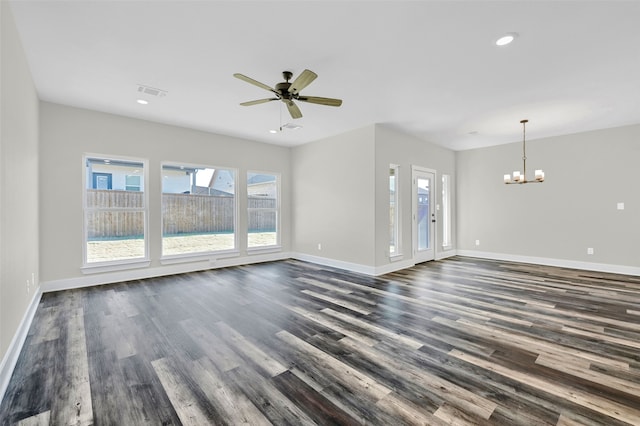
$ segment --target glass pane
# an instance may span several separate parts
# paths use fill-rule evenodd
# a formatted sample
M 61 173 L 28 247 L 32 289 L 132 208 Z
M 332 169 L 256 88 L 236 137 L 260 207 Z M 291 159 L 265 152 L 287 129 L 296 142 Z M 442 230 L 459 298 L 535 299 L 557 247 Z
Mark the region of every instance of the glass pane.
M 277 245 L 277 234 L 276 230 L 277 216 L 276 211 L 272 210 L 250 210 L 248 213 L 248 247 L 256 247 L 273 245 Z
M 443 239 L 442 243 L 445 248 L 451 245 L 451 219 L 450 180 L 449 175 L 442 175 L 442 202 L 443 206 L 442 217 Z
M 143 164 L 139 162 L 122 160 L 99 158 L 87 158 L 85 165 L 87 173 L 87 189 L 104 190 L 125 191 L 127 186 L 137 187 L 136 191 L 144 191 L 144 183 Z
M 278 225 L 277 221 L 278 213 L 278 185 L 277 176 L 272 174 L 254 173 L 247 173 L 248 215 L 248 248 L 277 245 L 278 241 Z
M 417 194 L 416 194 L 418 201 L 417 221 L 418 227 L 418 250 L 425 250 L 430 248 L 430 240 L 429 236 L 430 228 L 429 226 L 430 222 L 430 215 L 429 194 L 430 190 L 429 185 L 429 179 L 421 178 L 417 178 Z
M 140 258 L 145 258 L 144 225 L 144 212 L 120 211 L 87 212 L 87 263 L 120 260 Z
M 163 184 L 162 206 L 163 228 L 163 255 L 172 255 L 231 250 L 235 248 L 235 213 L 236 209 L 235 186 L 235 170 L 204 167 L 189 167 L 177 165 L 163 165 Z
M 390 237 L 390 243 L 389 252 L 391 255 L 396 254 L 398 250 L 397 243 L 398 234 L 397 229 L 397 212 L 396 208 L 397 202 L 397 187 L 396 170 L 393 166 L 389 170 L 389 188 L 390 192 L 389 195 L 390 203 L 389 207 L 390 217 L 390 221 L 389 223 L 390 229 L 389 233 Z
M 218 232 L 202 233 L 190 234 L 168 234 L 163 236 L 162 247 L 163 255 L 173 255 L 208 252 L 224 250 L 231 250 L 235 248 L 235 235 L 233 232 L 227 233 Z
M 271 174 L 249 173 L 247 175 L 247 190 L 249 198 L 254 200 L 259 199 L 272 200 L 272 204 L 269 208 L 275 208 L 275 201 L 277 198 L 277 176 Z M 250 205 L 249 208 L 258 208 L 263 206 L 255 204 L 257 205 Z

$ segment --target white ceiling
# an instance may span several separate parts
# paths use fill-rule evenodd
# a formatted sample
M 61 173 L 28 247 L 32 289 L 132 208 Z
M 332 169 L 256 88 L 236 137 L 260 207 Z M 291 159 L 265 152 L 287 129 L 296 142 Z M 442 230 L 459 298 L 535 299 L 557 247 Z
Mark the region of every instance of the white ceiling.
M 521 141 L 520 119 L 528 118 L 527 139 L 640 123 L 640 2 L 636 1 L 204 1 L 49 1 L 18 0 L 10 1 L 39 96 L 43 100 L 288 146 L 293 146 L 376 123 L 392 126 L 431 142 L 457 150 Z M 271 86 L 282 81 L 282 71 L 291 70 L 295 76 L 307 67 L 320 76 L 301 93 L 305 95 L 342 98 L 344 103 L 338 108 L 299 102 L 304 117 L 294 121 L 303 128 L 270 135 L 268 131 L 292 120 L 281 101 L 246 107 L 238 103 L 268 97 L 271 93 L 232 77 L 239 72 Z M 136 103 L 138 83 L 166 90 L 168 94 L 143 106 Z M 519 36 L 513 44 L 498 48 L 493 42 L 506 32 L 517 32 Z

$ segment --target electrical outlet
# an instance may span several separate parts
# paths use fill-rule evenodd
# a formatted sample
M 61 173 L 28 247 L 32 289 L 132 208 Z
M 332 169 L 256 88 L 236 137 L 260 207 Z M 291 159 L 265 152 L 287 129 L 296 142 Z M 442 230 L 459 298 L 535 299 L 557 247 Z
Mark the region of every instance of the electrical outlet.
M 480 245 L 480 240 L 475 240 L 475 245 L 478 246 Z
M 28 278 L 26 281 L 26 293 L 29 294 L 30 292 L 30 282 Z
M 319 244 L 318 242 L 317 248 L 320 252 L 322 250 L 322 246 L 320 242 Z
M 592 248 L 587 248 L 587 254 L 589 255 L 593 255 L 594 253 L 594 249 Z

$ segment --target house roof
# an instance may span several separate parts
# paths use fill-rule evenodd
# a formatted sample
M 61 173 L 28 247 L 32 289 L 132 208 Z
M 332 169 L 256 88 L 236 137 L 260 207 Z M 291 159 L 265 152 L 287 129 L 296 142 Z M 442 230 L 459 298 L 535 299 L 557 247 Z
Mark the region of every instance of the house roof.
M 528 118 L 527 139 L 640 123 L 640 25 L 640 1 L 152 1 L 47 1 L 10 0 L 12 9 L 39 96 L 43 100 L 287 146 L 298 145 L 378 122 L 455 150 L 521 141 L 520 119 Z M 232 77 L 239 72 L 270 86 L 282 81 L 282 70 L 292 71 L 295 77 L 308 67 L 319 75 L 302 95 L 342 98 L 344 104 L 338 108 L 299 102 L 304 117 L 294 121 L 301 129 L 268 132 L 292 121 L 281 101 L 243 107 L 240 102 L 270 97 L 270 92 Z M 508 32 L 519 33 L 514 43 L 498 48 L 494 40 Z M 139 92 L 140 85 L 161 90 L 158 97 Z M 135 103 L 139 97 L 147 97 L 149 105 Z

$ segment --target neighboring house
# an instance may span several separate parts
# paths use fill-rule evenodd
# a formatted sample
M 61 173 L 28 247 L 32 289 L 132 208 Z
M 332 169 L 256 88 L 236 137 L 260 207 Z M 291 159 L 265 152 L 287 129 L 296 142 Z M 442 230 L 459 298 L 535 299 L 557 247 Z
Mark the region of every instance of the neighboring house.
M 274 199 L 277 198 L 277 189 L 276 176 L 264 174 L 250 174 L 247 185 L 248 196 L 270 198 Z
M 144 165 L 127 161 L 107 160 L 101 159 L 87 158 L 87 186 L 92 189 L 112 190 L 133 191 L 144 191 L 143 166 Z
M 224 169 L 202 168 L 190 168 L 182 166 L 163 165 L 163 193 L 174 193 L 225 196 L 233 196 L 235 192 L 235 175 L 232 170 Z

